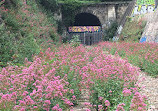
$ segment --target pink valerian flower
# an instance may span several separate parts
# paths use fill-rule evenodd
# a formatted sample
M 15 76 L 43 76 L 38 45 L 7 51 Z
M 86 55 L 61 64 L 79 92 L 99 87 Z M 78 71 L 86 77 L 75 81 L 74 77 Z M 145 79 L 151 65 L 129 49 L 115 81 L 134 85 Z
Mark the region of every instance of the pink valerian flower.
M 23 96 L 25 97 L 28 93 L 27 91 L 24 91 L 22 95 Z
M 104 102 L 107 107 L 109 107 L 110 106 L 110 102 L 108 100 L 104 100 L 106 101 Z
M 72 97 L 72 100 L 76 100 L 76 96 L 74 94 Z
M 53 111 L 62 111 L 62 110 L 59 106 L 59 104 L 55 104 L 57 105 L 53 107 L 52 110 Z
M 144 111 L 144 108 L 140 107 L 138 107 L 138 111 Z
M 20 106 L 19 105 L 15 105 L 13 109 L 15 110 L 20 108 Z
M 70 91 L 73 95 L 74 94 L 74 90 L 72 89 L 70 89 Z
M 87 102 L 85 102 L 84 105 L 88 107 L 92 107 L 91 103 Z
M 134 95 L 132 100 L 130 101 L 132 102 L 130 108 L 132 110 L 138 110 L 138 108 L 141 109 L 143 109 L 143 111 L 146 110 L 146 106 L 147 106 L 145 103 L 146 97 L 141 95 L 139 92 L 136 92 Z
M 71 106 L 75 105 L 70 101 L 68 99 L 64 99 L 64 103 L 70 106 Z
M 37 106 L 33 106 L 34 109 L 37 109 L 39 107 Z
M 123 107 L 124 106 L 126 105 L 123 103 L 121 105 L 120 103 L 117 107 L 116 111 L 125 111 Z
M 50 105 L 51 103 L 51 101 L 49 100 L 45 100 L 44 103 Z
M 52 111 L 58 111 L 58 107 L 56 106 L 55 105 L 52 109 Z
M 65 98 L 66 92 L 74 94 L 73 88 L 71 91 L 67 86 L 72 85 L 67 82 L 67 78 L 62 78 L 62 73 L 64 77 L 64 73 L 60 70 L 61 75 L 58 77 L 54 77 L 59 68 L 63 68 L 63 65 L 66 65 L 76 72 L 74 73 L 79 72 L 79 78 L 85 77 L 83 78 L 85 79 L 79 82 L 83 84 L 87 87 L 91 87 L 94 83 L 93 80 L 100 80 L 104 82 L 109 76 L 112 79 L 117 77 L 125 82 L 129 82 L 123 85 L 129 85 L 134 82 L 137 78 L 137 74 L 138 69 L 130 66 L 128 62 L 123 60 L 118 60 L 121 58 L 113 58 L 110 56 L 108 56 L 101 51 L 104 46 L 99 46 L 88 52 L 85 48 L 80 46 L 76 48 L 66 47 L 67 51 L 63 46 L 60 50 L 56 52 L 52 52 L 49 50 L 38 57 L 35 57 L 33 62 L 31 62 L 25 66 L 21 67 L 16 67 L 15 69 L 9 66 L 9 67 L 5 68 L 6 70 L 2 69 L 0 76 L 0 80 L 2 84 L 0 88 L 3 92 L 0 96 L 3 100 L 1 102 L 5 101 L 10 102 L 11 99 L 15 101 L 11 103 L 13 103 L 20 99 L 22 98 L 21 102 L 19 101 L 15 110 L 20 110 L 24 105 L 29 108 L 31 102 L 31 108 L 36 108 L 33 110 L 36 110 L 38 103 L 42 103 L 38 108 L 44 107 L 49 107 L 50 102 L 48 101 L 56 97 L 62 100 L 61 98 Z M 143 99 L 140 98 L 146 98 L 137 94 L 133 100 L 131 106 L 134 110 L 140 110 L 146 106 Z M 130 92 L 134 93 L 138 91 L 137 88 L 132 88 L 128 89 L 124 89 L 124 96 L 130 95 L 129 91 Z M 33 92 L 27 93 L 28 88 L 26 90 L 28 84 L 33 84 Z M 68 104 L 74 104 L 69 100 L 67 98 L 64 105 L 68 106 Z M 52 107 L 58 111 L 63 110 L 57 106 Z M 108 99 L 103 106 L 110 106 L 110 101 L 108 105 Z M 53 62 L 54 63 L 49 64 L 50 60 L 53 60 L 54 58 L 58 59 Z M 94 58 L 90 63 L 89 60 L 90 56 Z M 16 94 L 9 94 L 14 91 L 17 91 Z M 76 94 L 70 98 L 75 99 Z M 123 46 L 123 45 L 118 49 L 118 53 Z M 150 59 L 150 52 L 148 57 Z M 110 90 L 108 94 L 112 93 Z M 100 98 L 101 101 L 105 99 Z M 121 104 L 120 107 L 124 107 Z M 31 96 L 30 98 L 26 96 Z M 136 100 L 139 101 L 140 102 L 136 102 Z M 115 46 L 116 44 L 112 44 Z M 95 105 L 92 107 L 96 107 Z M 110 44 L 112 43 L 107 43 Z M 46 109 L 49 110 L 51 109 Z
M 109 92 L 110 93 L 112 93 L 111 89 Z
M 98 105 L 98 110 L 101 111 L 103 110 L 103 106 L 102 105 Z
M 130 96 L 131 94 L 131 90 L 126 88 L 124 88 L 123 91 L 123 95 L 126 96 Z
M 26 105 L 26 102 L 21 100 L 19 100 L 21 106 L 25 105 L 24 106 Z
M 21 108 L 20 111 L 25 111 L 25 108 Z
M 102 99 L 103 101 L 103 97 L 102 97 L 97 98 L 101 101 Z

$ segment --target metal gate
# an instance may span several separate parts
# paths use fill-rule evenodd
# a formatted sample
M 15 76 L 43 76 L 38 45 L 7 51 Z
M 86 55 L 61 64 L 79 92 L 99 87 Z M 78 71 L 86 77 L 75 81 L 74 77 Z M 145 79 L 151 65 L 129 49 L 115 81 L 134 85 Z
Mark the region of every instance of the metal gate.
M 78 36 L 81 43 L 85 45 L 91 45 L 99 42 L 102 41 L 103 34 L 101 28 L 101 26 L 72 26 L 71 28 L 70 26 L 67 34 L 68 40 L 71 40 L 74 36 Z
M 103 35 L 102 31 L 100 32 L 79 32 L 71 33 L 67 33 L 68 38 L 69 42 L 73 37 L 74 36 L 78 36 L 81 43 L 81 44 L 88 45 L 92 45 L 102 41 Z

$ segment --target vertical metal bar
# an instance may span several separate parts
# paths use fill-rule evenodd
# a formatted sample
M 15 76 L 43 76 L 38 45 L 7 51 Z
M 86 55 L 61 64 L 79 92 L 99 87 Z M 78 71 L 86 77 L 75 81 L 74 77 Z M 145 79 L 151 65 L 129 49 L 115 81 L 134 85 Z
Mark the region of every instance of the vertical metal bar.
M 85 31 L 84 33 L 84 46 L 85 44 Z

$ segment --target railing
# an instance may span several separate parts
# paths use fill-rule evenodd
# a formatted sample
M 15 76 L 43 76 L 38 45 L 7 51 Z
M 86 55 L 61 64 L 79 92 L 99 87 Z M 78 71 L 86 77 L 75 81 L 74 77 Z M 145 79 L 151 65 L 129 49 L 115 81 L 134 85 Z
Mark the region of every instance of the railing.
M 81 43 L 81 44 L 88 45 L 92 45 L 97 43 L 101 41 L 102 41 L 103 35 L 102 31 L 100 32 L 85 32 L 79 33 L 81 32 L 71 33 L 67 33 L 68 41 L 70 41 L 73 37 L 74 36 L 78 36 Z
M 120 20 L 119 27 L 121 24 L 122 28 L 124 26 L 127 19 L 126 17 L 131 15 L 135 6 L 136 2 L 136 0 L 134 0 L 130 2 L 123 16 L 121 22 Z
M 131 16 L 132 13 L 135 6 L 137 0 L 134 0 L 130 2 L 121 20 L 119 24 L 119 26 L 117 32 L 116 31 L 115 36 L 119 35 L 121 32 L 126 22 L 127 18 L 127 16 Z

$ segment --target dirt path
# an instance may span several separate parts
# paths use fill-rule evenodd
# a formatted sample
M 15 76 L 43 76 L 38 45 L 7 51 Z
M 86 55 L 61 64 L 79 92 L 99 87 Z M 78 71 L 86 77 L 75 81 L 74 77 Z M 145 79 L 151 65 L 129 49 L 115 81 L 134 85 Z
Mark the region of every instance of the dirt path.
M 146 73 L 141 72 L 139 78 L 140 81 L 141 79 L 141 82 L 137 84 L 140 84 L 138 85 L 142 87 L 141 92 L 142 94 L 147 96 L 149 105 L 149 107 L 148 111 L 158 111 L 158 78 L 153 78 L 145 74 Z
M 88 109 L 85 105 L 84 103 L 87 102 L 89 102 L 89 98 L 88 100 L 89 96 L 89 90 L 87 89 L 82 89 L 81 92 L 81 97 L 79 101 L 78 102 L 79 105 L 73 108 L 73 111 L 87 111 Z

